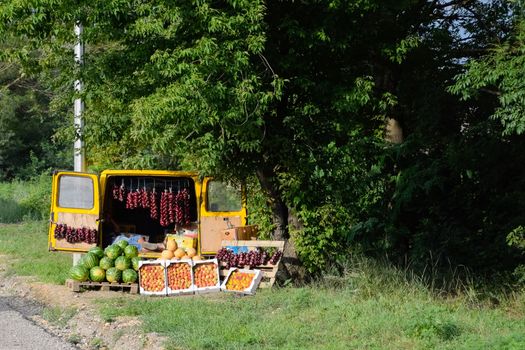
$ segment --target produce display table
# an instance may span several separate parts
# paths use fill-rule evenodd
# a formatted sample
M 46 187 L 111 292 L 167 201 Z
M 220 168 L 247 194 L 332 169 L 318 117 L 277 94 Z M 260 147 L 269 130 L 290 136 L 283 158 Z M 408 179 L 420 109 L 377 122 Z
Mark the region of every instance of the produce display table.
M 221 243 L 221 247 L 235 246 L 253 248 L 276 248 L 277 250 L 284 251 L 285 241 L 255 240 L 223 240 Z M 262 281 L 259 286 L 259 288 L 270 288 L 274 285 L 280 262 L 280 259 L 275 265 L 269 264 L 253 266 L 253 269 L 261 270 L 262 274 Z M 223 280 L 227 275 L 230 270 L 225 268 L 225 264 L 221 263 L 220 275 Z M 245 265 L 244 269 L 249 269 L 249 267 Z

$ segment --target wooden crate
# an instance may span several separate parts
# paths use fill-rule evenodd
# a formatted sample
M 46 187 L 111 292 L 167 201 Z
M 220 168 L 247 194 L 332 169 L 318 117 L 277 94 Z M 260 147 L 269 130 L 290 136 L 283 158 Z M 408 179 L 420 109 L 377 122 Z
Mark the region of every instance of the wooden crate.
M 129 291 L 130 294 L 138 294 L 139 288 L 137 283 L 121 283 L 99 282 L 95 282 L 89 281 L 81 282 L 70 279 L 66 280 L 66 285 L 71 291 L 76 292 L 80 292 L 84 289 L 94 289 L 104 291 L 116 290 L 119 291 Z
M 271 247 L 276 248 L 279 250 L 284 251 L 285 241 L 277 241 L 263 240 L 259 241 L 255 240 L 240 240 L 236 241 L 224 240 L 221 243 L 221 247 L 234 246 L 245 246 L 251 248 L 258 248 Z M 261 270 L 262 274 L 262 281 L 259 286 L 259 288 L 270 288 L 275 284 L 276 276 L 279 266 L 281 260 L 275 265 L 268 264 L 255 266 L 254 269 Z M 220 271 L 220 276 L 224 279 L 227 275 L 229 270 L 225 268 L 225 264 L 221 262 Z M 249 266 L 245 266 L 244 269 L 249 269 Z

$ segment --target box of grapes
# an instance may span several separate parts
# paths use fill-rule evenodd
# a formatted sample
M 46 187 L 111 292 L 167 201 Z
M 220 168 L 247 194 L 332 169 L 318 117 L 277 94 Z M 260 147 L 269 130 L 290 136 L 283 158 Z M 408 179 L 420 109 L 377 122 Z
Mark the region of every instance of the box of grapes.
M 226 277 L 223 282 L 221 286 L 221 290 L 226 292 L 230 292 L 243 294 L 254 295 L 262 279 L 263 275 L 261 270 L 253 270 L 234 268 L 230 268 Z
M 184 260 L 172 261 L 166 261 L 167 291 L 167 295 L 175 295 L 192 294 L 194 293 L 193 286 L 193 261 L 190 259 L 182 259 Z
M 211 260 L 193 261 L 193 279 L 194 283 L 193 288 L 196 294 L 201 294 L 215 292 L 220 292 L 219 265 L 217 259 L 209 259 Z
M 167 295 L 166 280 L 166 266 L 165 261 L 159 260 L 153 260 L 151 261 L 140 261 L 138 273 L 139 277 L 139 282 L 140 294 L 149 295 Z

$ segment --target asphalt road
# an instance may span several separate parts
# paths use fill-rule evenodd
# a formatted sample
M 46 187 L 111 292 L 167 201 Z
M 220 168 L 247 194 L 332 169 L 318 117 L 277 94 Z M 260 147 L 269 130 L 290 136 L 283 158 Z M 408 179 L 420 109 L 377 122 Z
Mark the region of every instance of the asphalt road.
M 63 340 L 48 333 L 26 318 L 27 317 L 39 311 L 39 306 L 15 297 L 14 296 L 0 296 L 0 350 L 28 349 L 73 350 L 78 349 L 71 344 Z

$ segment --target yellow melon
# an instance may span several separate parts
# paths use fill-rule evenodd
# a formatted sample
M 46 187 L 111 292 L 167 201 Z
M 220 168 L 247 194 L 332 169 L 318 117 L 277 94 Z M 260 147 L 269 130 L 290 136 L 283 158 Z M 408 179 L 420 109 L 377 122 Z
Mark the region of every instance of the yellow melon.
M 174 252 L 178 247 L 176 241 L 172 239 L 171 239 L 167 241 L 166 245 L 166 249 L 171 251 Z
M 181 261 L 183 259 L 189 259 L 191 258 L 187 255 L 185 255 L 181 257 Z
M 174 255 L 172 251 L 170 250 L 163 250 L 163 252 L 161 254 L 161 259 L 164 260 L 168 260 L 172 259 Z
M 198 255 L 194 256 L 192 259 L 195 261 L 200 261 L 204 260 L 202 256 Z
M 188 256 L 189 257 L 191 258 L 197 255 L 197 253 L 196 249 L 192 248 L 187 248 L 186 253 Z
M 174 254 L 177 258 L 181 259 L 180 258 L 186 254 L 184 250 L 180 248 L 179 248 L 175 250 Z

